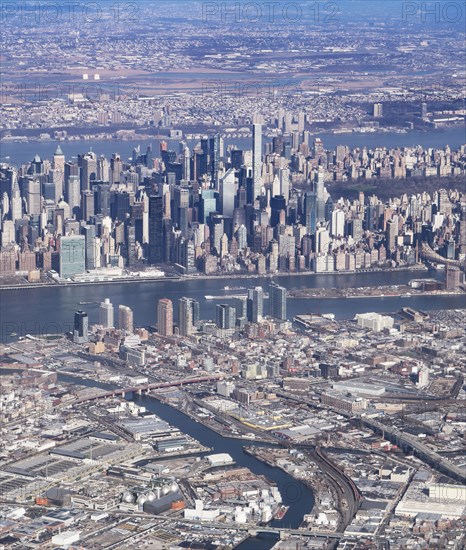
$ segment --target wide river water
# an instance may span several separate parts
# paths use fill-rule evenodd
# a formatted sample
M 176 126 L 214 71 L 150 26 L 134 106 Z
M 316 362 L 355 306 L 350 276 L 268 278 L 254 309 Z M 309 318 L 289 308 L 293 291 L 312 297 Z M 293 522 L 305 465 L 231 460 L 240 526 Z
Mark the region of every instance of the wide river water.
M 351 148 L 362 147 L 372 148 L 379 147 L 395 148 L 400 147 L 408 147 L 420 145 L 425 148 L 443 148 L 448 144 L 453 150 L 466 143 L 463 125 L 459 125 L 427 132 L 413 131 L 405 133 L 349 133 L 337 134 L 321 132 L 313 134 L 310 139 L 311 143 L 317 136 L 322 139 L 325 147 L 329 149 L 335 149 L 337 145 L 346 145 Z M 109 158 L 113 153 L 118 153 L 125 159 L 131 157 L 133 148 L 139 145 L 143 154 L 148 145 L 152 144 L 154 156 L 158 156 L 160 140 L 155 138 L 123 141 L 119 140 L 82 140 L 59 142 L 67 160 L 92 149 L 98 156 L 103 155 Z M 58 143 L 50 139 L 49 141 L 30 141 L 26 143 L 3 142 L 0 146 L 0 162 L 8 162 L 17 166 L 31 161 L 36 154 L 45 159 L 52 159 Z M 224 141 L 226 146 L 232 143 L 241 149 L 247 150 L 252 148 L 252 138 L 226 137 Z M 166 139 L 173 150 L 178 150 L 178 141 Z M 188 145 L 192 148 L 198 140 L 188 140 Z M 264 142 L 271 140 L 264 136 Z
M 227 295 L 234 291 L 225 291 L 224 286 L 245 288 L 260 285 L 266 290 L 272 278 L 238 278 L 233 279 L 165 280 L 143 283 L 124 283 L 11 290 L 0 290 L 0 321 L 2 342 L 27 334 L 61 333 L 71 330 L 74 312 L 78 309 L 84 309 L 89 313 L 90 323 L 98 321 L 98 302 L 109 297 L 116 308 L 119 304 L 129 305 L 134 311 L 134 319 L 137 326 L 155 325 L 156 321 L 156 305 L 159 298 L 166 297 L 174 301 L 176 318 L 176 301 L 183 296 L 192 297 L 200 301 L 201 319 L 215 318 L 215 304 L 223 300 L 205 300 L 206 295 Z M 303 515 L 311 511 L 314 501 L 312 491 L 277 468 L 272 468 L 243 453 L 243 441 L 223 437 L 189 418 L 175 409 L 161 403 L 149 396 L 136 397 L 144 406 L 216 452 L 228 452 L 238 465 L 247 467 L 257 474 L 265 475 L 278 485 L 285 503 L 291 507 L 282 520 L 274 521 L 271 525 L 297 527 L 301 523 Z M 372 311 L 391 313 L 399 311 L 404 305 L 423 310 L 466 308 L 466 299 L 457 296 L 392 297 L 341 299 L 288 299 L 288 318 L 304 313 L 333 313 L 338 318 L 352 318 L 356 313 Z M 389 271 L 339 275 L 280 275 L 272 279 L 288 289 L 301 288 L 341 288 L 404 284 L 414 278 L 444 278 L 442 272 L 430 272 Z M 275 541 L 271 538 L 256 538 L 247 540 L 240 546 L 241 550 L 266 550 L 272 547 Z M 75 380 L 85 385 L 100 385 L 88 380 Z M 61 380 L 71 382 L 70 377 L 60 376 Z
M 259 285 L 266 291 L 272 279 L 289 290 L 297 288 L 341 288 L 386 285 L 406 284 L 413 278 L 444 278 L 443 272 L 405 271 L 379 272 L 337 275 L 282 275 L 271 278 L 228 278 L 189 280 L 163 280 L 151 282 L 119 283 L 77 286 L 56 286 L 32 289 L 0 290 L 0 316 L 1 342 L 19 336 L 63 333 L 71 330 L 75 311 L 83 308 L 89 315 L 90 323 L 99 322 L 99 303 L 109 297 L 117 312 L 119 304 L 128 305 L 134 312 L 134 322 L 136 326 L 153 326 L 157 323 L 156 312 L 157 303 L 160 298 L 170 298 L 174 303 L 174 316 L 177 320 L 177 300 L 184 296 L 195 298 L 200 302 L 200 314 L 202 319 L 215 319 L 215 305 L 223 300 L 206 300 L 205 295 L 228 296 L 236 291 L 225 291 L 224 286 L 247 288 Z M 291 320 L 295 315 L 310 313 L 333 313 L 338 318 L 353 318 L 356 313 L 370 312 L 395 313 L 405 306 L 423 310 L 466 308 L 465 296 L 442 296 L 385 297 L 342 299 L 288 299 L 287 317 Z M 264 309 L 267 314 L 268 301 L 264 300 Z

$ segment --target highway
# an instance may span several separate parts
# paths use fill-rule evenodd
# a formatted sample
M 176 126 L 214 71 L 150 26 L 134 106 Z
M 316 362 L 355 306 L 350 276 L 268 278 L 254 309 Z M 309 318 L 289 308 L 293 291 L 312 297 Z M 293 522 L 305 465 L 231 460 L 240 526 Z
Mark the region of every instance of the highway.
M 415 455 L 438 471 L 462 483 L 466 483 L 466 471 L 463 469 L 453 464 L 449 461 L 420 441 L 417 437 L 407 434 L 396 428 L 391 427 L 369 418 L 360 418 L 361 422 L 375 431 L 382 434 L 384 438 L 394 442 L 403 449 L 409 449 L 413 451 Z
M 111 397 L 122 396 L 124 397 L 126 393 L 136 393 L 141 394 L 153 390 L 180 386 L 222 379 L 225 376 L 222 374 L 213 374 L 208 376 L 178 380 L 167 382 L 161 382 L 145 384 L 129 387 L 117 388 L 110 390 L 105 390 L 101 392 L 87 396 L 65 403 L 66 406 L 76 405 L 88 402 Z

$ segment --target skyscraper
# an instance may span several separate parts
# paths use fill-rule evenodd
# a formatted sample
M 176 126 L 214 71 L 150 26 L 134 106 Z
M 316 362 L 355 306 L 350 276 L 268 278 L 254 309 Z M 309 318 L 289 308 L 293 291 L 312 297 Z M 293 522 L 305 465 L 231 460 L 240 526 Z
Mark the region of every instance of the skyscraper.
M 398 216 L 394 215 L 392 219 L 387 222 L 387 226 L 386 235 L 387 245 L 390 250 L 394 249 L 396 245 L 396 239 L 398 235 Z
M 261 322 L 263 315 L 263 288 L 258 286 L 253 289 L 248 289 L 247 313 L 247 317 L 249 322 L 256 323 Z
M 124 305 L 119 305 L 119 329 L 127 332 L 132 333 L 134 329 L 133 315 L 133 311 L 129 307 Z
M 260 195 L 260 191 L 262 183 L 261 179 L 262 165 L 262 124 L 253 124 L 253 147 L 252 172 L 253 184 L 254 200 Z
M 14 170 L 9 171 L 11 186 L 11 206 L 10 204 L 11 219 L 13 222 L 22 218 L 22 202 L 21 195 L 18 183 L 17 174 L 18 173 Z
M 56 175 L 54 179 L 55 184 L 57 189 L 58 199 L 63 195 L 65 177 L 65 156 L 62 151 L 60 145 L 58 145 L 53 158 L 53 166 Z
M 194 327 L 198 327 L 199 326 L 200 316 L 200 305 L 198 301 L 194 299 L 191 299 L 192 316 L 192 320 Z
M 40 180 L 35 177 L 30 177 L 26 180 L 25 189 L 25 193 L 27 213 L 29 216 L 34 215 L 39 215 L 41 210 L 41 187 Z
M 380 103 L 375 103 L 373 106 L 373 117 L 376 118 L 381 118 L 383 115 L 383 105 Z
M 73 339 L 74 343 L 81 344 L 88 342 L 88 326 L 89 322 L 87 313 L 82 311 L 76 311 L 74 318 L 74 324 Z
M 163 238 L 163 196 L 151 195 L 149 198 L 149 264 L 155 264 L 162 263 L 163 259 L 163 252 L 162 248 Z
M 463 280 L 463 274 L 461 270 L 457 267 L 447 266 L 446 269 L 446 278 L 445 289 L 448 291 L 457 291 L 461 285 Z
M 284 197 L 280 195 L 271 198 L 270 203 L 271 210 L 270 225 L 274 227 L 282 222 L 285 223 L 286 211 L 286 201 Z
M 158 303 L 157 313 L 158 327 L 158 331 L 160 335 L 167 336 L 173 336 L 173 304 L 171 300 L 167 299 L 160 299 Z
M 315 234 L 317 223 L 317 194 L 313 191 L 311 192 L 306 192 L 305 195 L 304 211 L 305 213 L 305 224 L 307 231 L 307 233 L 311 235 Z
M 211 175 L 212 181 L 216 182 L 220 165 L 220 161 L 222 145 L 222 140 L 221 135 L 217 134 L 209 139 L 209 148 L 211 168 Z
M 466 204 L 462 204 L 461 209 L 460 219 L 459 226 L 459 240 L 458 238 L 460 260 L 461 259 L 466 256 Z
M 290 190 L 290 172 L 288 168 L 280 168 L 279 170 L 280 190 L 280 194 L 285 197 L 286 202 L 287 204 L 289 200 Z
M 69 205 L 71 214 L 78 217 L 81 203 L 79 175 L 70 175 L 65 182 L 65 200 Z
M 78 163 L 81 168 L 81 189 L 82 191 L 90 189 L 90 182 L 97 180 L 97 157 L 94 152 L 90 151 L 82 156 L 78 156 Z
M 222 215 L 232 218 L 235 206 L 235 197 L 236 193 L 235 178 L 235 171 L 231 167 L 226 173 L 220 180 L 219 185 L 220 191 L 221 207 Z
M 325 195 L 324 180 L 325 174 L 322 168 L 319 169 L 316 175 L 316 185 L 317 207 L 317 222 L 325 222 Z
M 105 328 L 114 328 L 114 309 L 113 305 L 107 297 L 100 305 L 99 311 L 100 319 L 100 324 Z
M 313 148 L 313 154 L 315 159 L 319 159 L 320 157 L 324 155 L 324 145 L 321 139 L 317 137 L 314 141 Z
M 207 190 L 202 190 L 201 194 L 199 212 L 200 223 L 206 223 L 210 214 L 216 212 L 217 208 L 216 193 L 214 189 L 205 189 Z
M 220 304 L 216 306 L 216 323 L 218 328 L 222 330 L 230 330 L 235 329 L 236 323 L 236 309 L 232 306 L 224 304 Z
M 69 236 L 60 236 L 60 259 L 59 263 L 60 267 L 60 276 L 63 278 L 69 278 L 85 272 L 85 237 L 80 235 L 73 235 Z
M 236 315 L 237 319 L 246 319 L 247 317 L 247 298 L 243 297 L 238 297 L 233 299 L 233 304 L 235 308 L 236 312 Z
M 287 296 L 286 289 L 282 287 L 275 283 L 271 283 L 269 289 L 269 315 L 274 318 L 281 320 L 286 320 L 287 310 Z
M 186 144 L 183 149 L 182 158 L 183 169 L 182 176 L 183 174 L 183 179 L 189 181 L 191 178 L 191 156 L 189 147 Z
M 426 102 L 421 102 L 421 117 L 423 120 L 427 119 L 428 107 Z
M 338 209 L 334 209 L 331 216 L 331 235 L 334 237 L 343 237 L 345 230 L 345 215 L 343 210 Z
M 195 327 L 194 318 L 193 301 L 191 298 L 183 297 L 178 301 L 178 318 L 179 334 L 182 336 L 190 336 L 194 331 L 194 325 Z

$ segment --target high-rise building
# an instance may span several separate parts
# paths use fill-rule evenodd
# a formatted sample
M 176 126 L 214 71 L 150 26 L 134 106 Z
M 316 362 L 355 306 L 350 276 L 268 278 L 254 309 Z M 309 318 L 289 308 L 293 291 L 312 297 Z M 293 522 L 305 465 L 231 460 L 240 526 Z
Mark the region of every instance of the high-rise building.
M 34 215 L 39 215 L 41 210 L 41 187 L 40 180 L 35 177 L 29 177 L 26 182 L 25 189 L 25 193 L 27 213 L 29 216 Z
M 291 112 L 285 112 L 283 124 L 283 131 L 285 134 L 289 134 L 292 132 L 293 124 L 293 116 Z
M 22 218 L 22 203 L 21 194 L 18 183 L 17 174 L 16 170 L 9 170 L 9 178 L 11 186 L 11 206 L 10 204 L 11 219 L 13 222 Z
M 199 219 L 201 223 L 206 223 L 210 214 L 217 211 L 217 206 L 216 193 L 214 189 L 205 189 L 207 190 L 202 190 L 201 195 L 199 213 Z
M 133 333 L 134 327 L 133 315 L 133 311 L 127 306 L 123 305 L 119 305 L 119 329 L 125 331 L 129 333 Z
M 398 234 L 398 216 L 394 215 L 392 219 L 387 222 L 386 238 L 387 242 L 388 249 L 393 250 L 396 245 L 396 241 Z
M 463 274 L 460 268 L 452 266 L 446 266 L 446 278 L 445 289 L 448 291 L 458 291 L 463 281 Z
M 252 172 L 254 200 L 260 195 L 260 191 L 262 184 L 261 176 L 262 170 L 262 124 L 253 124 L 253 149 L 252 168 Z
M 149 264 L 155 264 L 162 263 L 163 259 L 163 196 L 151 195 L 149 198 Z
M 383 104 L 381 103 L 375 103 L 373 106 L 373 117 L 376 118 L 381 118 L 383 115 Z
M 120 183 L 122 170 L 123 168 L 123 164 L 120 155 L 115 152 L 110 160 L 110 172 L 109 176 L 110 184 L 116 184 Z
M 193 326 L 196 327 L 200 326 L 199 325 L 200 319 L 200 305 L 198 301 L 194 299 L 191 299 L 192 317 Z
M 232 218 L 235 206 L 236 187 L 235 184 L 235 172 L 233 168 L 230 168 L 220 180 L 219 185 L 220 195 L 221 209 L 222 215 Z
M 173 336 L 173 304 L 171 300 L 167 299 L 160 299 L 158 303 L 157 313 L 158 327 L 158 331 L 160 335 L 167 336 Z
M 60 259 L 59 263 L 60 267 L 60 277 L 65 278 L 69 278 L 84 273 L 86 268 L 85 263 L 85 237 L 80 235 L 73 235 L 69 236 L 60 236 Z
M 311 192 L 305 192 L 305 198 L 304 205 L 305 223 L 306 229 L 308 234 L 311 235 L 315 234 L 317 223 L 317 194 L 313 191 Z
M 343 237 L 345 230 L 345 213 L 341 209 L 336 209 L 332 211 L 331 220 L 331 235 L 334 237 Z
M 95 215 L 95 203 L 94 192 L 89 190 L 84 190 L 86 191 L 82 191 L 81 200 L 81 211 L 83 220 L 88 221 Z
M 288 168 L 281 168 L 279 170 L 280 192 L 281 195 L 284 196 L 286 203 L 288 203 L 290 194 L 290 172 Z
M 437 194 L 437 202 L 438 212 L 447 215 L 451 213 L 451 204 L 448 191 L 445 189 L 440 189 Z
M 80 188 L 80 184 L 79 175 L 70 175 L 65 182 L 65 199 L 68 204 L 70 208 L 70 213 L 78 218 L 81 203 Z
M 306 115 L 304 112 L 300 111 L 298 114 L 298 132 L 302 133 L 304 130 L 305 129 Z
M 114 328 L 114 309 L 113 305 L 107 297 L 100 305 L 99 311 L 100 319 L 100 324 L 105 328 Z
M 423 120 L 427 119 L 428 109 L 427 103 L 425 102 L 421 102 L 421 117 Z
M 82 191 L 90 189 L 90 182 L 97 180 L 97 157 L 94 152 L 90 151 L 82 156 L 78 156 L 78 163 L 81 168 L 81 189 Z
M 183 180 L 189 181 L 191 178 L 191 156 L 189 147 L 186 144 L 183 149 L 182 158 L 183 169 L 182 173 L 183 177 Z
M 262 287 L 256 287 L 253 289 L 249 289 L 248 292 L 247 311 L 247 315 L 248 321 L 253 323 L 257 323 L 261 321 L 263 317 L 263 291 Z
M 64 184 L 65 178 L 65 156 L 59 144 L 53 156 L 53 167 L 55 172 L 55 176 L 54 181 L 57 189 L 58 199 L 63 195 Z
M 186 297 L 182 297 L 178 303 L 178 318 L 179 334 L 182 336 L 190 336 L 194 331 L 195 324 L 194 315 L 194 310 L 193 303 L 195 300 Z
M 285 321 L 287 313 L 287 292 L 285 288 L 280 286 L 276 283 L 272 283 L 269 288 L 269 315 L 274 318 Z
M 280 195 L 271 198 L 270 203 L 271 210 L 270 225 L 273 227 L 281 223 L 284 225 L 286 217 L 286 201 L 284 197 Z
M 325 222 L 325 195 L 324 180 L 325 174 L 322 168 L 319 169 L 316 175 L 316 186 L 317 208 L 317 222 Z
M 238 297 L 233 299 L 233 303 L 236 311 L 236 315 L 237 319 L 247 319 L 247 298 L 245 297 Z
M 89 342 L 88 335 L 88 330 L 89 322 L 87 313 L 82 311 L 76 311 L 74 318 L 74 322 L 73 339 L 74 343 L 81 344 Z
M 466 204 L 463 204 L 461 208 L 461 212 L 459 226 L 459 239 L 458 239 L 460 259 L 466 258 Z
M 224 330 L 230 330 L 235 329 L 236 323 L 236 309 L 232 306 L 224 304 L 220 304 L 216 306 L 216 324 L 219 329 Z
M 209 139 L 209 153 L 211 168 L 211 175 L 212 181 L 217 182 L 218 172 L 220 167 L 220 163 L 222 144 L 222 140 L 221 135 L 217 134 Z
M 85 239 L 85 259 L 86 269 L 92 270 L 100 267 L 100 248 L 98 240 L 96 237 L 96 225 L 85 225 L 82 229 Z
M 324 144 L 320 138 L 316 138 L 313 145 L 313 155 L 315 159 L 318 159 L 323 156 L 325 152 L 324 148 Z

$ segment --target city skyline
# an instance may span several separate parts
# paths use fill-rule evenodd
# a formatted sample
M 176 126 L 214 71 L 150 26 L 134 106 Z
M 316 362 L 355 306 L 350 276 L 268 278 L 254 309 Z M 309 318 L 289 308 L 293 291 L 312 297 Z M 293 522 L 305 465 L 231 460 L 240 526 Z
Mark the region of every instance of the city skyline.
M 466 7 L 463 1 L 347 0 L 324 1 L 168 0 L 74 2 L 14 0 L 0 6 L 0 548 L 202 550 L 359 550 L 466 549 L 466 72 L 464 62 Z

